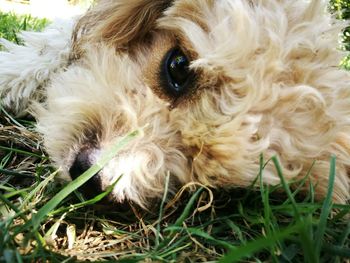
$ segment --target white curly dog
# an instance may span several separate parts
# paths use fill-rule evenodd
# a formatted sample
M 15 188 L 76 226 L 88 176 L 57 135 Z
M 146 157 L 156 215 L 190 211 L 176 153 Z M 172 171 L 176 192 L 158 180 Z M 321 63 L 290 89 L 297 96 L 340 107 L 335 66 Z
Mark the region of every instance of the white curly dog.
M 75 178 L 90 167 L 99 157 L 102 151 L 116 140 L 134 130 L 144 127 L 144 135 L 137 138 L 114 157 L 88 184 L 96 193 L 103 190 L 123 174 L 111 193 L 111 198 L 116 201 L 130 200 L 140 205 L 146 205 L 150 199 L 162 196 L 166 175 L 170 174 L 171 188 L 193 181 L 214 187 L 250 186 L 258 174 L 261 154 L 267 159 L 277 156 L 281 164 L 284 176 L 289 182 L 303 178 L 312 167 L 305 189 L 312 183 L 315 188 L 316 197 L 322 199 L 327 192 L 330 155 L 336 155 L 337 161 L 333 200 L 344 203 L 349 199 L 350 147 L 350 74 L 337 66 L 343 55 L 337 48 L 339 34 L 343 25 L 327 14 L 325 1 L 287 0 L 102 0 L 76 21 L 56 22 L 40 33 L 24 32 L 20 35 L 26 45 L 21 46 L 1 40 L 6 51 L 0 52 L 0 95 L 3 107 L 15 115 L 33 114 L 38 123 L 38 131 L 42 134 L 46 150 L 64 177 Z M 274 185 L 280 182 L 273 164 L 268 162 L 263 175 L 264 184 Z

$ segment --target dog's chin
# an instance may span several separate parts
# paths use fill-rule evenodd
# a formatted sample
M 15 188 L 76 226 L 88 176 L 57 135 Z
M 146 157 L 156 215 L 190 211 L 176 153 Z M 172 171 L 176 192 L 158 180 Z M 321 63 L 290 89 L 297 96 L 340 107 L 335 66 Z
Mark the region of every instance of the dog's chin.
M 142 200 L 145 195 L 143 192 L 143 185 L 151 191 L 152 186 L 144 179 L 151 177 L 155 177 L 159 169 L 148 169 L 146 165 L 152 163 L 144 153 L 137 153 L 135 154 L 122 154 L 111 161 L 99 172 L 101 180 L 102 189 L 106 189 L 111 184 L 116 183 L 111 193 L 111 199 L 119 203 L 129 200 L 136 202 L 140 205 L 146 200 Z

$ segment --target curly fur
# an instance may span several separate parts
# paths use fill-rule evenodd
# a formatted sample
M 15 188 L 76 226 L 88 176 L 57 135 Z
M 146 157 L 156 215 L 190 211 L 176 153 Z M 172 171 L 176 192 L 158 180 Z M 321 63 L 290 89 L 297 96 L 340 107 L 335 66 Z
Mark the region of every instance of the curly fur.
M 259 169 L 259 157 L 262 153 L 266 159 L 276 155 L 281 163 L 284 175 L 288 180 L 302 179 L 313 164 L 309 181 L 315 185 L 316 198 L 324 198 L 328 184 L 329 159 L 331 155 L 337 156 L 337 175 L 335 181 L 333 200 L 344 203 L 349 199 L 350 135 L 350 74 L 337 67 L 343 54 L 337 49 L 338 35 L 342 26 L 326 13 L 324 1 L 254 0 L 178 0 L 170 1 L 122 0 L 114 1 L 106 0 L 99 3 L 77 22 L 73 29 L 61 31 L 56 29 L 54 36 L 47 32 L 22 35 L 27 46 L 19 47 L 6 43 L 7 52 L 0 53 L 0 93 L 4 106 L 21 115 L 31 101 L 36 100 L 34 114 L 38 121 L 38 130 L 42 133 L 47 151 L 64 176 L 69 177 L 69 171 L 78 153 L 87 148 L 91 149 L 89 159 L 92 163 L 109 144 L 131 131 L 146 126 L 143 138 L 138 138 L 125 148 L 97 176 L 102 190 L 122 174 L 122 178 L 113 191 L 114 200 L 121 201 L 128 199 L 145 206 L 148 199 L 161 196 L 166 175 L 170 173 L 175 185 L 193 181 L 217 187 L 249 186 L 257 176 Z M 190 68 L 197 74 L 192 89 L 183 97 L 175 98 L 166 94 L 161 84 L 159 67 L 166 52 L 174 46 L 179 46 L 191 60 Z M 264 183 L 274 185 L 280 181 L 272 164 L 267 164 L 263 178 Z M 24 63 L 12 64 L 15 57 L 25 57 Z M 69 63 L 69 51 L 74 60 Z

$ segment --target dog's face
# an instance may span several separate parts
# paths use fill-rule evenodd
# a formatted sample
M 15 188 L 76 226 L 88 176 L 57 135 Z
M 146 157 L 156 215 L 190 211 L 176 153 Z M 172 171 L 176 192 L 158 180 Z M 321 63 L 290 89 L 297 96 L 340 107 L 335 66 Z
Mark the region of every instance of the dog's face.
M 278 153 L 286 176 L 292 177 L 309 168 L 314 158 L 320 159 L 317 172 L 327 173 L 329 150 L 331 143 L 335 138 L 333 117 L 326 113 L 333 101 L 321 94 L 331 93 L 333 82 L 340 82 L 338 71 L 330 73 L 322 68 L 337 65 L 339 56 L 334 50 L 338 32 L 330 28 L 329 21 L 321 14 L 324 10 L 315 3 L 311 5 L 303 1 L 272 0 L 260 1 L 236 0 L 177 0 L 171 1 L 119 0 L 101 2 L 78 23 L 76 43 L 75 48 L 80 57 L 62 74 L 54 79 L 48 90 L 46 109 L 38 112 L 39 129 L 43 132 L 47 150 L 56 164 L 62 168 L 64 174 L 74 178 L 91 166 L 109 145 L 134 130 L 143 128 L 144 135 L 137 138 L 128 145 L 92 179 L 93 188 L 101 190 L 123 175 L 113 191 L 113 198 L 118 201 L 128 199 L 143 205 L 147 199 L 159 196 L 163 190 L 165 178 L 168 173 L 174 184 L 195 181 L 216 186 L 248 186 L 259 172 L 259 154 L 264 153 L 267 158 Z M 267 166 L 264 180 L 269 183 L 279 182 L 271 166 Z M 319 182 L 321 189 L 325 188 L 326 182 Z

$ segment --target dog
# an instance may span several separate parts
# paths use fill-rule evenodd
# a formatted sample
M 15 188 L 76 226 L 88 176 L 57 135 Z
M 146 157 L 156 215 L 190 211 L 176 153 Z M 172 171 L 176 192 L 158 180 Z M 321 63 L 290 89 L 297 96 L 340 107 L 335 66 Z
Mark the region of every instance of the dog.
M 305 190 L 312 184 L 315 190 L 315 196 L 320 200 L 326 196 L 329 181 L 330 157 L 336 155 L 336 177 L 334 183 L 333 198 L 335 202 L 346 203 L 350 195 L 349 181 L 350 163 L 350 74 L 337 66 L 344 54 L 337 48 L 339 35 L 344 25 L 327 13 L 325 1 L 283 0 L 127 0 L 101 0 L 82 16 L 71 21 L 56 21 L 41 33 L 23 32 L 20 36 L 25 44 L 21 46 L 1 40 L 5 51 L 0 53 L 0 95 L 3 107 L 18 117 L 30 113 L 37 119 L 37 130 L 42 134 L 45 148 L 63 178 L 74 179 L 94 164 L 105 149 L 130 132 L 143 127 L 143 136 L 138 137 L 125 147 L 98 173 L 87 183 L 95 194 L 103 191 L 122 174 L 110 195 L 114 202 L 130 201 L 143 206 L 163 194 L 167 174 L 170 179 L 170 190 L 189 182 L 196 182 L 216 188 L 247 187 L 253 183 L 259 172 L 261 155 L 267 160 L 274 156 L 278 157 L 285 179 L 289 182 L 301 180 L 307 175 Z M 267 162 L 262 178 L 266 185 L 279 185 L 280 179 L 272 162 Z

